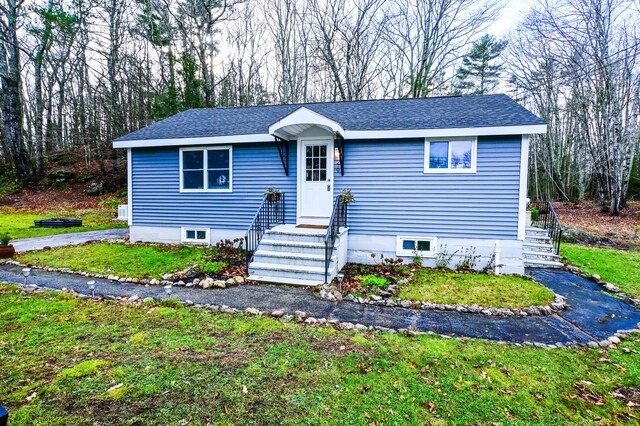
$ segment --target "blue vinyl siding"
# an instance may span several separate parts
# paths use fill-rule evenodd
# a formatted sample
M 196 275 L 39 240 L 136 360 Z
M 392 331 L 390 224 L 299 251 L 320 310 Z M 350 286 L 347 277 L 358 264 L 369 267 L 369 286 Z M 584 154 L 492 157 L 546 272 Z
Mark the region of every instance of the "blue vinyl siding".
M 335 194 L 343 187 L 350 187 L 357 201 L 349 207 L 349 233 L 364 235 L 382 235 L 419 234 L 442 237 L 487 238 L 517 239 L 521 136 L 477 138 L 477 174 L 424 174 L 424 140 L 355 141 L 347 140 L 345 144 L 345 176 L 340 176 L 339 169 L 335 171 Z M 179 148 L 132 149 L 133 200 L 133 226 L 200 226 L 222 229 L 246 229 L 252 220 L 266 187 L 275 186 L 286 192 L 286 219 L 288 223 L 296 223 L 296 143 L 290 144 L 289 177 L 285 175 L 275 144 L 238 144 L 233 147 L 233 193 L 179 193 Z
M 406 235 L 417 234 L 444 237 L 487 238 L 517 239 L 518 221 L 521 136 L 503 137 L 478 137 L 477 156 L 477 174 L 424 174 L 424 140 L 404 141 L 345 141 L 345 177 L 336 172 L 336 192 L 345 187 L 351 188 L 357 202 L 349 206 L 349 226 L 351 234 Z
M 132 222 L 134 226 L 200 226 L 221 229 L 247 229 L 263 197 L 264 190 L 270 186 L 276 186 L 286 193 L 286 220 L 291 223 L 295 222 L 296 190 L 296 168 L 295 143 L 291 143 L 289 176 L 286 176 L 275 144 L 241 144 L 233 146 L 232 193 L 199 192 L 181 193 L 179 189 L 179 148 L 132 149 L 133 203 Z

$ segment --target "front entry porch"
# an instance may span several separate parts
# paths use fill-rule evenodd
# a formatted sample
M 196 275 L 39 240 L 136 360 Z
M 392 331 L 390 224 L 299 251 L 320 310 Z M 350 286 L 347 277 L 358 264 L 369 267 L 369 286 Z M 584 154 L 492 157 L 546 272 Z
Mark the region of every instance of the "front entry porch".
M 308 286 L 316 286 L 325 283 L 325 271 L 327 283 L 331 281 L 346 262 L 348 229 L 341 228 L 333 246 L 327 265 L 327 244 L 326 240 L 327 230 L 317 226 L 308 227 L 291 224 L 282 224 L 265 231 L 263 236 L 258 245 L 248 269 L 249 279 L 253 281 Z

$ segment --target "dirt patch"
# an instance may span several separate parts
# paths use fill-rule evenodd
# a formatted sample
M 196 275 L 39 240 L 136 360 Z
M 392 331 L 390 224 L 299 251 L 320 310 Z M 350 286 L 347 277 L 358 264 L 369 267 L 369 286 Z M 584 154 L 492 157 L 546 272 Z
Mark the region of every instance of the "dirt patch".
M 604 237 L 621 246 L 636 246 L 640 245 L 640 202 L 636 201 L 629 202 L 627 207 L 622 210 L 620 216 L 610 216 L 607 212 L 603 212 L 601 206 L 592 202 L 583 201 L 575 203 L 554 203 L 553 206 L 563 226 L 570 228 L 574 228 L 585 231 L 598 237 Z

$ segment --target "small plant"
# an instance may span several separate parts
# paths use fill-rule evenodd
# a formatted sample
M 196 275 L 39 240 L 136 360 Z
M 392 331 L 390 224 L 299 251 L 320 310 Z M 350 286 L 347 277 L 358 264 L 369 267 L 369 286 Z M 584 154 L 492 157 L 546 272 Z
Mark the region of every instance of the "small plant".
M 459 251 L 459 249 L 451 253 L 448 250 L 448 246 L 445 244 L 441 245 L 436 255 L 435 262 L 436 268 L 441 269 L 447 269 L 449 266 L 453 258 Z
M 349 188 L 342 188 L 340 192 L 340 202 L 343 204 L 347 204 L 347 205 L 354 202 L 355 201 L 355 197 L 354 196 Z
M 362 284 L 366 287 L 385 287 L 388 283 L 388 282 L 387 278 L 381 277 L 379 277 L 375 275 L 368 275 L 362 278 Z
M 275 187 L 269 187 L 265 190 L 264 194 L 269 202 L 276 202 L 280 199 L 282 195 L 282 191 L 279 189 Z
M 460 259 L 456 265 L 456 270 L 472 270 L 476 265 L 478 260 L 481 256 L 476 254 L 476 247 L 467 247 L 463 252 Z
M 422 267 L 423 265 L 423 259 L 421 255 L 419 253 L 417 249 L 413 251 L 412 260 L 412 262 L 413 266 L 418 267 Z
M 233 240 L 228 239 L 217 242 L 215 246 L 216 248 L 216 254 L 215 258 L 223 260 L 227 259 L 244 260 L 244 253 L 242 248 L 244 239 L 242 238 L 237 238 Z
M 0 234 L 0 245 L 9 245 L 9 243 L 11 240 L 11 238 L 7 232 Z
M 114 209 L 117 208 L 120 203 L 119 199 L 115 198 L 109 198 L 111 199 L 106 199 L 99 202 L 100 207 L 109 207 Z
M 534 222 L 538 221 L 540 214 L 540 213 L 539 209 L 534 207 L 530 210 L 531 214 L 531 218 L 532 222 Z

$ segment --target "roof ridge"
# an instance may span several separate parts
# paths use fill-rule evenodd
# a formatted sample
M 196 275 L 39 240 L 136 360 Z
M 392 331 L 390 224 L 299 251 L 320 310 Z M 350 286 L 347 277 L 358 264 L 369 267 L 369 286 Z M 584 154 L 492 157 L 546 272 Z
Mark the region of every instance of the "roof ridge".
M 350 100 L 328 101 L 305 102 L 289 103 L 279 103 L 256 105 L 230 106 L 224 106 L 197 108 L 191 108 L 182 112 L 193 110 L 204 111 L 211 110 L 225 110 L 267 107 L 290 106 L 321 105 L 334 104 L 380 102 L 387 101 L 416 101 L 421 100 L 444 99 L 466 98 L 479 97 L 492 97 L 503 96 L 513 100 L 509 95 L 502 93 L 493 93 L 491 94 L 452 95 L 431 96 L 423 97 L 382 98 L 374 99 Z

